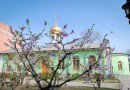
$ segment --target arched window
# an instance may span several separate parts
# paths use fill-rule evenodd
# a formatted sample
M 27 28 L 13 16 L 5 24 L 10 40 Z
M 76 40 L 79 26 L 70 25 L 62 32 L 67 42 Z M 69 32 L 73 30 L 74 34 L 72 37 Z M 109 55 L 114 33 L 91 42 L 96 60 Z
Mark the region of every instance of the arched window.
M 79 69 L 80 68 L 80 64 L 79 57 L 78 56 L 74 56 L 73 59 L 73 69 Z
M 59 59 L 60 65 L 59 68 L 60 69 L 64 69 L 64 61 L 61 61 L 61 63 Z
M 91 64 L 92 64 L 96 61 L 96 57 L 94 55 L 90 55 L 88 58 L 88 59 L 90 63 Z
M 13 58 L 13 54 L 8 54 L 8 61 L 12 60 Z
M 55 36 L 53 34 L 52 39 L 52 41 L 55 41 Z
M 92 66 L 90 65 L 93 65 L 95 63 L 96 59 L 97 58 L 93 55 L 90 55 L 88 58 L 89 65 L 89 69 L 92 70 Z M 97 67 L 97 66 L 96 65 L 96 67 Z
M 62 60 L 62 56 L 61 58 L 59 54 L 59 58 L 58 65 L 60 62 L 59 69 L 64 69 L 64 65 L 65 63 L 64 62 L 66 61 Z
M 120 61 L 118 61 L 118 70 L 122 70 L 123 69 L 122 66 L 122 62 Z

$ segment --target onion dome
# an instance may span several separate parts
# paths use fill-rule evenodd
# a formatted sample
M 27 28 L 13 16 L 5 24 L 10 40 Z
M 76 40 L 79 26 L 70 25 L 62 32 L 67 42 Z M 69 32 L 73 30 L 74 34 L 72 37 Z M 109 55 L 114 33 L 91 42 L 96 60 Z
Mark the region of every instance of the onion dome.
M 60 34 L 61 30 L 59 26 L 58 28 L 56 21 L 54 21 L 54 25 L 50 28 L 50 34 Z

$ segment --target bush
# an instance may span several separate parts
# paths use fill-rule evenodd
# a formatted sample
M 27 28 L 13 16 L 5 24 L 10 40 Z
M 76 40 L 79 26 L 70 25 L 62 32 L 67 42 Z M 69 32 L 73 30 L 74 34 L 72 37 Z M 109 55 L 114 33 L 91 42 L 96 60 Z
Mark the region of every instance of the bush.
M 47 79 L 45 80 L 51 79 L 52 74 L 50 73 L 39 73 L 39 76 L 42 78 Z
M 0 73 L 0 78 L 8 79 L 13 75 L 11 73 Z

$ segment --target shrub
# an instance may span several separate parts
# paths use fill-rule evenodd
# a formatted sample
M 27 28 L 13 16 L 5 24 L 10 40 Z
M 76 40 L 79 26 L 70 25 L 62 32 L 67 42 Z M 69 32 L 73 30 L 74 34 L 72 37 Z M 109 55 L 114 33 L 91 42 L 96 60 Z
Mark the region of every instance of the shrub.
M 51 78 L 52 74 L 50 73 L 39 73 L 39 76 L 47 80 Z

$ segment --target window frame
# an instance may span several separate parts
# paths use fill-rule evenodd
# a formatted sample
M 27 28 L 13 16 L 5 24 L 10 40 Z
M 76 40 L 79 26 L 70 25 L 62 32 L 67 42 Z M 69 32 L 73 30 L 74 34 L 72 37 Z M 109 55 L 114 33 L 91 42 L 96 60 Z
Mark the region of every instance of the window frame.
M 64 69 L 65 67 L 65 61 L 61 61 L 61 62 L 58 69 Z M 58 65 L 59 63 L 61 59 L 59 59 L 58 61 Z
M 123 66 L 121 61 L 118 61 L 118 70 L 123 70 Z
M 73 56 L 73 69 L 76 70 L 80 70 L 80 60 L 79 56 Z M 75 64 L 74 65 L 74 63 L 75 63 Z

